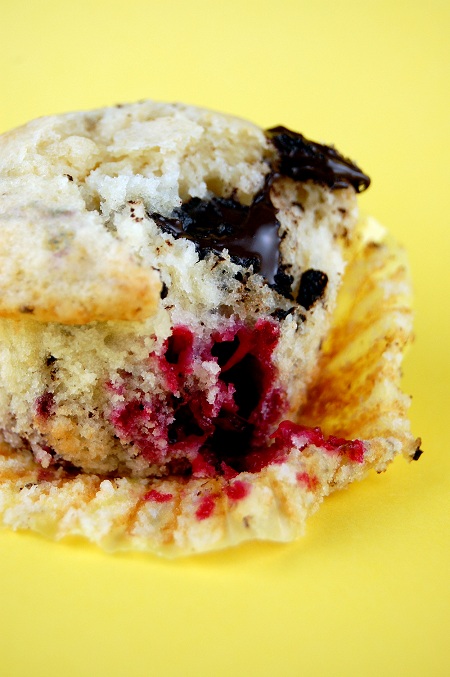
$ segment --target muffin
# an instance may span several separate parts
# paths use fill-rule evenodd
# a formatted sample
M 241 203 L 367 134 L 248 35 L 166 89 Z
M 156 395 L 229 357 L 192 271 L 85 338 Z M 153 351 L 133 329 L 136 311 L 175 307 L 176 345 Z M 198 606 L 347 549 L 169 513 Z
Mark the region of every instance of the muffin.
M 304 519 L 330 490 L 362 476 L 369 466 L 381 471 L 398 452 L 417 457 L 418 441 L 411 436 L 406 415 L 407 401 L 398 391 L 399 363 L 411 333 L 407 300 L 400 322 L 393 312 L 392 295 L 405 297 L 406 269 L 398 252 L 358 219 L 357 193 L 369 186 L 369 177 L 332 147 L 321 145 L 283 127 L 262 130 L 246 121 L 188 106 L 147 101 L 94 111 L 42 118 L 0 137 L 0 431 L 4 452 L 0 473 L 4 522 L 15 527 L 27 526 L 56 534 L 81 533 L 100 543 L 176 554 L 218 547 L 248 538 L 292 538 L 303 529 Z M 372 370 L 376 381 L 381 375 L 392 388 L 381 396 L 368 373 Z M 392 330 L 378 340 L 380 307 Z M 383 275 L 388 279 L 396 271 L 390 293 L 381 294 Z M 357 282 L 346 302 L 343 278 L 353 285 Z M 236 521 L 234 537 L 222 524 Z M 368 415 L 372 398 L 380 412 Z

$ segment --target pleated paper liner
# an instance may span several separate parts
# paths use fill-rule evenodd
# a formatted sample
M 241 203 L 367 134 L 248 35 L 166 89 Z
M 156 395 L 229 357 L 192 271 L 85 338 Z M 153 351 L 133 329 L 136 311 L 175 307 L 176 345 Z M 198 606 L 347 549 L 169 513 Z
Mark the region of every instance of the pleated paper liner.
M 85 474 L 69 475 L 63 470 L 42 470 L 27 451 L 19 452 L 3 446 L 0 451 L 0 518 L 3 526 L 13 529 L 29 529 L 56 540 L 69 536 L 82 536 L 108 550 L 133 550 L 150 552 L 172 557 L 223 548 L 251 540 L 290 541 L 303 535 L 308 516 L 315 512 L 328 494 L 362 478 L 371 469 L 381 472 L 399 453 L 412 459 L 421 442 L 412 436 L 408 416 L 409 399 L 400 391 L 401 363 L 405 348 L 412 338 L 411 290 L 405 253 L 387 237 L 384 230 L 369 218 L 363 228 L 360 250 L 347 269 L 331 333 L 323 348 L 317 379 L 310 389 L 306 406 L 299 414 L 299 423 L 304 426 L 288 436 L 290 450 L 282 461 L 270 464 L 255 473 L 244 472 L 232 478 L 195 479 L 177 478 L 155 479 L 107 478 Z M 345 440 L 359 440 L 353 445 L 344 444 Z

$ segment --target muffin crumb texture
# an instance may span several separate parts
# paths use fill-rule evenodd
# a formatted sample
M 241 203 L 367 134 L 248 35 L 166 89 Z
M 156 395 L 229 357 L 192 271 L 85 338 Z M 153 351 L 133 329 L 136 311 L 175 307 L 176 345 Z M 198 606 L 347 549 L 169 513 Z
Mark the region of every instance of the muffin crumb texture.
M 56 538 L 78 533 L 108 549 L 131 548 L 172 555 L 204 551 L 252 539 L 291 540 L 303 532 L 305 520 L 328 493 L 362 477 L 370 467 L 380 471 L 399 453 L 415 459 L 420 443 L 411 436 L 407 415 L 408 401 L 399 388 L 401 357 L 412 335 L 408 272 L 403 254 L 372 221 L 359 220 L 356 195 L 370 182 L 357 166 L 336 152 L 280 127 L 266 132 L 245 121 L 185 105 L 148 102 L 39 119 L 0 137 L 0 437 L 0 512 L 5 526 L 31 528 Z

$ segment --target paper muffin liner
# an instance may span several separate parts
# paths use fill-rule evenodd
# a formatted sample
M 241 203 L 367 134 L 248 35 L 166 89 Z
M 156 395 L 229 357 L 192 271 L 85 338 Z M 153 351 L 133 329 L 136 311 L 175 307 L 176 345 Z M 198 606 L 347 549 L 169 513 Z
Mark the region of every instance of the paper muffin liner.
M 332 330 L 323 348 L 316 379 L 309 391 L 306 405 L 297 418 L 300 424 L 323 431 L 323 440 L 329 436 L 362 441 L 363 454 L 355 457 L 299 434 L 292 437 L 291 450 L 282 462 L 273 463 L 254 473 L 244 472 L 230 479 L 223 477 L 204 479 L 174 477 L 161 479 L 114 478 L 88 474 L 69 474 L 61 468 L 44 470 L 36 464 L 29 452 L 13 450 L 4 445 L 0 448 L 0 518 L 3 526 L 14 530 L 29 529 L 56 540 L 69 536 L 81 536 L 109 551 L 120 550 L 144 551 L 171 557 L 204 552 L 236 545 L 249 540 L 292 541 L 304 533 L 307 517 L 315 512 L 328 494 L 362 478 L 371 468 L 381 473 L 398 453 L 409 459 L 417 457 L 420 443 L 411 433 L 407 414 L 410 400 L 400 389 L 401 363 L 405 348 L 412 338 L 411 290 L 405 254 L 373 220 L 368 219 L 363 229 L 359 252 L 348 266 L 340 293 Z

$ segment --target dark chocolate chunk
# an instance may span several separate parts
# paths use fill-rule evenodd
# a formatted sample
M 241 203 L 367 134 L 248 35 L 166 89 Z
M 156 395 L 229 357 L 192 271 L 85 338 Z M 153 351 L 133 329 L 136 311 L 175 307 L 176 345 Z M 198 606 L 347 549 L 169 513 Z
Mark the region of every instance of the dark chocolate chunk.
M 420 449 L 420 447 L 416 449 L 412 457 L 412 460 L 416 461 L 420 458 L 423 453 L 423 450 Z
M 201 259 L 211 252 L 218 254 L 227 249 L 233 262 L 244 267 L 253 266 L 254 273 L 261 273 L 269 284 L 286 292 L 288 285 L 290 295 L 290 285 L 280 269 L 279 256 L 280 237 L 278 233 L 279 223 L 276 217 L 276 210 L 270 199 L 270 181 L 266 181 L 264 188 L 256 195 L 251 205 L 246 206 L 231 198 L 226 199 L 215 197 L 205 202 L 197 198 L 193 198 L 179 208 L 174 210 L 170 217 L 164 217 L 158 214 L 150 214 L 152 218 L 162 230 L 176 237 L 184 237 L 195 242 Z
M 280 308 L 278 308 L 274 311 L 271 314 L 271 316 L 280 321 L 285 320 L 288 315 L 293 313 L 295 311 L 295 307 L 292 307 L 287 310 L 284 310 Z
M 266 134 L 275 147 L 278 153 L 278 165 L 275 169 L 280 175 L 287 176 L 297 181 L 304 181 L 311 180 L 328 186 L 334 189 L 346 187 L 350 185 L 358 192 L 362 192 L 370 186 L 370 178 L 362 172 L 360 168 L 350 160 L 344 157 L 332 147 L 319 144 L 307 139 L 302 135 L 292 131 L 282 126 L 277 126 L 266 131 Z
M 209 201 L 194 197 L 178 208 L 168 217 L 155 213 L 149 213 L 151 217 L 164 232 L 169 232 L 174 238 L 183 237 L 195 243 L 198 254 L 201 260 L 211 253 L 220 255 L 223 250 L 228 250 L 231 260 L 238 265 L 247 268 L 253 267 L 253 272 L 261 274 L 272 288 L 286 298 L 292 299 L 291 285 L 294 279 L 285 272 L 280 255 L 280 245 L 281 241 L 277 211 L 270 199 L 270 191 L 273 181 L 282 176 L 286 176 L 298 181 L 311 180 L 335 189 L 352 185 L 358 193 L 370 186 L 370 180 L 354 163 L 345 158 L 332 147 L 324 146 L 308 140 L 300 134 L 280 126 L 267 130 L 266 134 L 277 151 L 277 156 L 261 190 L 257 193 L 249 207 L 232 198 L 213 197 Z M 303 304 L 308 308 L 322 294 L 316 295 L 309 305 Z M 310 302 L 306 291 L 305 301 Z M 316 288 L 321 281 L 315 280 Z
M 274 283 L 270 286 L 278 293 L 288 299 L 293 300 L 292 291 L 292 284 L 294 279 L 292 275 L 288 275 L 284 269 L 281 265 L 274 277 Z
M 36 413 L 40 418 L 46 419 L 53 413 L 55 402 L 53 393 L 46 391 L 36 399 L 35 406 Z
M 305 308 L 309 310 L 314 304 L 318 300 L 323 296 L 328 282 L 328 276 L 323 272 L 318 270 L 310 269 L 303 273 L 301 277 L 300 286 L 297 298 L 297 302 L 301 304 Z

